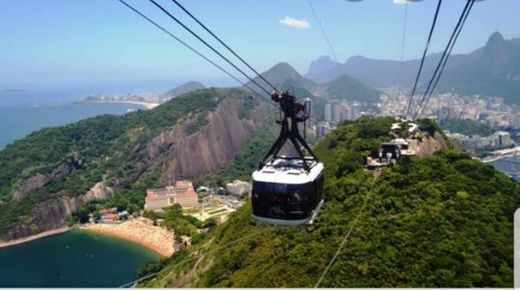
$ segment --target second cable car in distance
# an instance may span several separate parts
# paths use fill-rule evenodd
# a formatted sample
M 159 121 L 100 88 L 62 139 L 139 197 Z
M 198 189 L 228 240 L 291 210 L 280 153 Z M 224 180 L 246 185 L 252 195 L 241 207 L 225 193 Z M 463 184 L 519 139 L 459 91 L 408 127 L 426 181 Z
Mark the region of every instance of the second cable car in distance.
M 257 220 L 273 224 L 290 225 L 311 224 L 318 213 L 323 202 L 323 184 L 324 180 L 323 173 L 324 166 L 315 155 L 299 132 L 298 124 L 306 121 L 310 116 L 310 107 L 298 102 L 296 97 L 286 92 L 273 92 L 271 96 L 272 100 L 279 104 L 283 116 L 282 120 L 276 122 L 281 125 L 280 134 L 268 152 L 260 163 L 258 169 L 253 172 L 252 205 L 253 210 L 252 217 Z M 297 157 L 278 156 L 278 154 L 287 141 L 291 142 L 297 153 Z M 311 156 L 305 156 L 305 151 Z

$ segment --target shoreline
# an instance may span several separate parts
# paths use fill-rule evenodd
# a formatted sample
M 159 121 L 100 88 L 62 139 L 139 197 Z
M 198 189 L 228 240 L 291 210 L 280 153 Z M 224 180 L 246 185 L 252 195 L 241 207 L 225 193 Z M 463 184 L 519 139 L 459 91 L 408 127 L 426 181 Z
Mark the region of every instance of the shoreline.
M 154 108 L 160 105 L 159 103 L 144 102 L 134 101 L 115 100 L 109 101 L 97 101 L 83 100 L 76 103 L 88 103 L 101 104 L 105 103 L 122 104 L 129 104 L 140 105 L 144 107 L 149 110 Z
M 174 236 L 173 232 L 158 226 L 153 226 L 150 220 L 143 218 L 136 218 L 120 223 L 115 223 L 111 224 L 107 223 L 89 224 L 80 226 L 79 229 L 103 235 L 110 236 L 136 243 L 153 251 L 164 257 L 170 257 L 175 252 L 174 247 Z
M 174 233 L 164 228 L 158 226 L 154 226 L 150 220 L 141 217 L 120 223 L 116 223 L 110 224 L 106 223 L 98 224 L 89 224 L 70 227 L 66 226 L 32 235 L 27 237 L 6 241 L 0 240 L 0 249 L 30 242 L 36 240 L 65 233 L 76 229 L 83 230 L 102 235 L 114 237 L 135 243 L 151 250 L 163 257 L 170 257 L 175 252 L 174 247 Z
M 52 236 L 61 234 L 69 231 L 75 228 L 66 226 L 56 229 L 42 232 L 35 235 L 8 241 L 0 241 L 0 248 L 4 248 L 21 244 L 25 243 L 39 239 Z
M 492 155 L 484 158 L 480 158 L 481 161 L 485 163 L 489 163 L 497 161 L 506 158 L 514 157 L 519 155 L 520 153 L 520 146 L 516 146 L 512 148 L 511 148 L 495 150 L 490 152 Z

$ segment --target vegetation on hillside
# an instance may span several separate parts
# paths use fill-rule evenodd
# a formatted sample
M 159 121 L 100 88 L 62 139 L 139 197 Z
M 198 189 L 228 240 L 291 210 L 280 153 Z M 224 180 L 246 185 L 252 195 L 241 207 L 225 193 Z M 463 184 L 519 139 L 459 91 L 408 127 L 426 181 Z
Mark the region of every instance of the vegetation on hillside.
M 257 167 L 259 163 L 267 152 L 276 138 L 279 132 L 279 126 L 274 122 L 274 118 L 270 118 L 266 121 L 266 125 L 254 136 L 250 139 L 243 150 L 235 156 L 234 160 L 229 165 L 225 167 L 216 175 L 207 176 L 204 181 L 209 181 L 209 185 L 214 186 L 223 186 L 228 182 L 238 179 L 245 181 L 251 180 L 251 174 Z
M 494 131 L 492 128 L 485 124 L 480 123 L 470 119 L 453 119 L 449 120 L 441 121 L 440 125 L 443 129 L 448 130 L 453 133 L 458 133 L 463 134 L 469 136 L 476 135 L 483 136 L 487 136 L 491 135 Z
M 146 187 L 156 186 L 162 169 L 160 164 L 144 172 L 139 166 L 140 160 L 139 148 L 155 135 L 191 115 L 213 110 L 222 99 L 227 96 L 246 97 L 245 91 L 239 89 L 213 89 L 198 90 L 176 98 L 150 111 L 141 111 L 120 116 L 99 116 L 61 127 L 43 129 L 11 144 L 0 150 L 0 239 L 20 221 L 31 221 L 33 209 L 42 202 L 56 200 L 57 197 L 81 195 L 104 177 L 111 186 L 116 188 L 116 198 L 108 203 L 124 208 L 131 205 L 142 207 Z M 28 178 L 37 174 L 47 174 L 71 156 L 76 156 L 83 161 L 81 167 L 62 179 L 53 182 L 33 192 L 20 202 L 11 201 L 12 193 Z M 205 118 L 198 119 L 190 133 L 204 125 Z
M 485 164 L 471 159 L 468 155 L 445 148 L 431 157 L 403 159 L 395 166 L 384 169 L 376 181 L 373 174 L 362 169 L 362 158 L 386 139 L 392 120 L 388 118 L 362 118 L 353 123 L 346 123 L 325 137 L 315 150 L 326 166 L 325 203 L 314 225 L 300 228 L 263 225 L 250 221 L 251 207 L 247 205 L 234 213 L 226 223 L 217 227 L 196 246 L 179 252 L 155 270 L 166 269 L 155 278 L 146 282 L 143 286 L 254 287 L 313 287 L 316 283 L 367 199 L 367 206 L 361 213 L 345 246 L 319 286 L 324 287 L 513 287 L 513 214 L 520 201 L 520 187 L 516 182 Z
M 353 101 L 358 101 L 370 103 L 374 103 L 379 101 L 379 97 L 382 93 L 382 92 L 367 86 L 355 79 L 346 75 L 343 75 L 327 84 L 326 92 L 329 97 L 342 100 Z
M 213 228 L 217 224 L 216 220 L 211 218 L 203 222 L 194 217 L 190 215 L 185 215 L 182 210 L 182 207 L 178 204 L 173 204 L 175 205 L 165 208 L 162 212 L 148 211 L 144 211 L 143 216 L 152 220 L 156 224 L 158 224 L 172 230 L 175 234 L 176 239 L 179 240 L 181 236 L 195 236 L 197 233 L 197 229 L 204 228 Z

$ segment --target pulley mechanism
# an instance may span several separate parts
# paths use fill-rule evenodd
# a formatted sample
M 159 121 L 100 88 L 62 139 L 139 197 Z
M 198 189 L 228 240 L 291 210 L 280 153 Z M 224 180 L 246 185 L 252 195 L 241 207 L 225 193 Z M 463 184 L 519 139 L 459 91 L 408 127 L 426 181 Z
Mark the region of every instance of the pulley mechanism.
M 295 96 L 291 95 L 288 91 L 282 93 L 275 91 L 271 94 L 271 98 L 274 102 L 279 103 L 280 109 L 282 113 L 282 119 L 276 122 L 281 125 L 280 134 L 260 163 L 259 168 L 263 167 L 269 159 L 299 159 L 303 161 L 303 167 L 306 171 L 310 171 L 310 161 L 320 162 L 305 140 L 300 134 L 298 124 L 304 122 L 310 118 L 310 110 L 302 103 L 298 102 Z M 298 157 L 280 157 L 278 154 L 288 140 L 292 143 L 298 154 Z M 312 159 L 306 158 L 305 154 L 302 150 L 302 146 L 312 157 Z

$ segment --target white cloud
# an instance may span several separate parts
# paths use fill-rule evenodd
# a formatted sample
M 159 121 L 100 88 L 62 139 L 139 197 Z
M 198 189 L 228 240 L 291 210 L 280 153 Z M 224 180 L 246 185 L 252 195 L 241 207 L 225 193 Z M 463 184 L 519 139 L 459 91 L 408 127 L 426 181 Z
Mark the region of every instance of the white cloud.
M 279 23 L 283 25 L 300 29 L 308 29 L 311 27 L 309 23 L 304 19 L 297 19 L 287 16 L 286 17 L 280 20 L 279 19 Z

